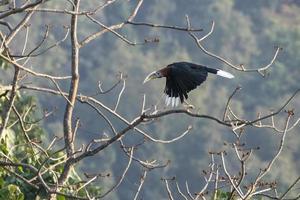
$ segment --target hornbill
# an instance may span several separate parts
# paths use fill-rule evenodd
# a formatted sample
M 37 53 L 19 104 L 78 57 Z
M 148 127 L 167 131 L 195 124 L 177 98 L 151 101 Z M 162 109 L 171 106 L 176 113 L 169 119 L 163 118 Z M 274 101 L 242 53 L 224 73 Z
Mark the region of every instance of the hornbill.
M 188 93 L 195 88 L 205 81 L 209 73 L 215 74 L 230 79 L 235 77 L 233 75 L 223 70 L 210 68 L 202 65 L 186 62 L 177 62 L 170 64 L 163 68 L 157 71 L 152 72 L 145 78 L 144 83 L 145 83 L 153 79 L 159 78 L 166 77 L 166 83 L 164 91 L 165 95 L 166 93 L 166 98 L 165 102 L 168 107 L 171 103 L 172 107 L 178 106 L 179 102 L 183 103 L 188 97 Z

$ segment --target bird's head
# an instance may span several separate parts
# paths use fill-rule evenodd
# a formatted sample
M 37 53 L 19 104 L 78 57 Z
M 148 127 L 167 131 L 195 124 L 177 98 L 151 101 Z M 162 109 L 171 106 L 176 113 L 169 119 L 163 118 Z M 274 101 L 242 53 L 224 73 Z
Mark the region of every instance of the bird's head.
M 149 74 L 145 79 L 143 83 L 145 84 L 147 82 L 154 79 L 161 78 L 163 77 L 163 75 L 160 69 L 159 71 L 155 71 Z

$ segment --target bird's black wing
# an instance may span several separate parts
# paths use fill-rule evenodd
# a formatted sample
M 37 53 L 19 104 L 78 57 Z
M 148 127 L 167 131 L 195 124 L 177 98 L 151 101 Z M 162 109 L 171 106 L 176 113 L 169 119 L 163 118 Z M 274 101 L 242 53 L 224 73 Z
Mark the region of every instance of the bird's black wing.
M 179 62 L 181 63 L 174 63 L 168 66 L 171 68 L 169 75 L 167 77 L 165 90 L 164 92 L 170 97 L 180 97 L 181 102 L 188 98 L 188 92 L 189 92 L 194 89 L 206 80 L 207 76 L 207 68 L 204 66 L 198 65 L 191 63 L 183 62 Z

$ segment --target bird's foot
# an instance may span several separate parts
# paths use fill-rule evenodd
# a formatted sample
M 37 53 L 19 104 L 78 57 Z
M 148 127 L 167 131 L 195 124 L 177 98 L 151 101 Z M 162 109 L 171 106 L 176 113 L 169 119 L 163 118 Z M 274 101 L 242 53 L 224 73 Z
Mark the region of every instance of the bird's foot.
M 191 104 L 187 103 L 189 102 L 184 101 L 183 105 L 187 111 L 188 110 L 191 109 L 195 109 L 195 106 Z

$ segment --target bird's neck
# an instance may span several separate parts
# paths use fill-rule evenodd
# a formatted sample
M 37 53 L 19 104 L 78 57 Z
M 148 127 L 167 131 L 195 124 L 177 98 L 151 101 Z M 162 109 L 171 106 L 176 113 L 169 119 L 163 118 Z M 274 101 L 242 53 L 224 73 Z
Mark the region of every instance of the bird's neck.
M 160 72 L 163 77 L 167 77 L 170 73 L 171 69 L 170 67 L 164 67 L 166 68 L 162 68 L 160 71 Z

